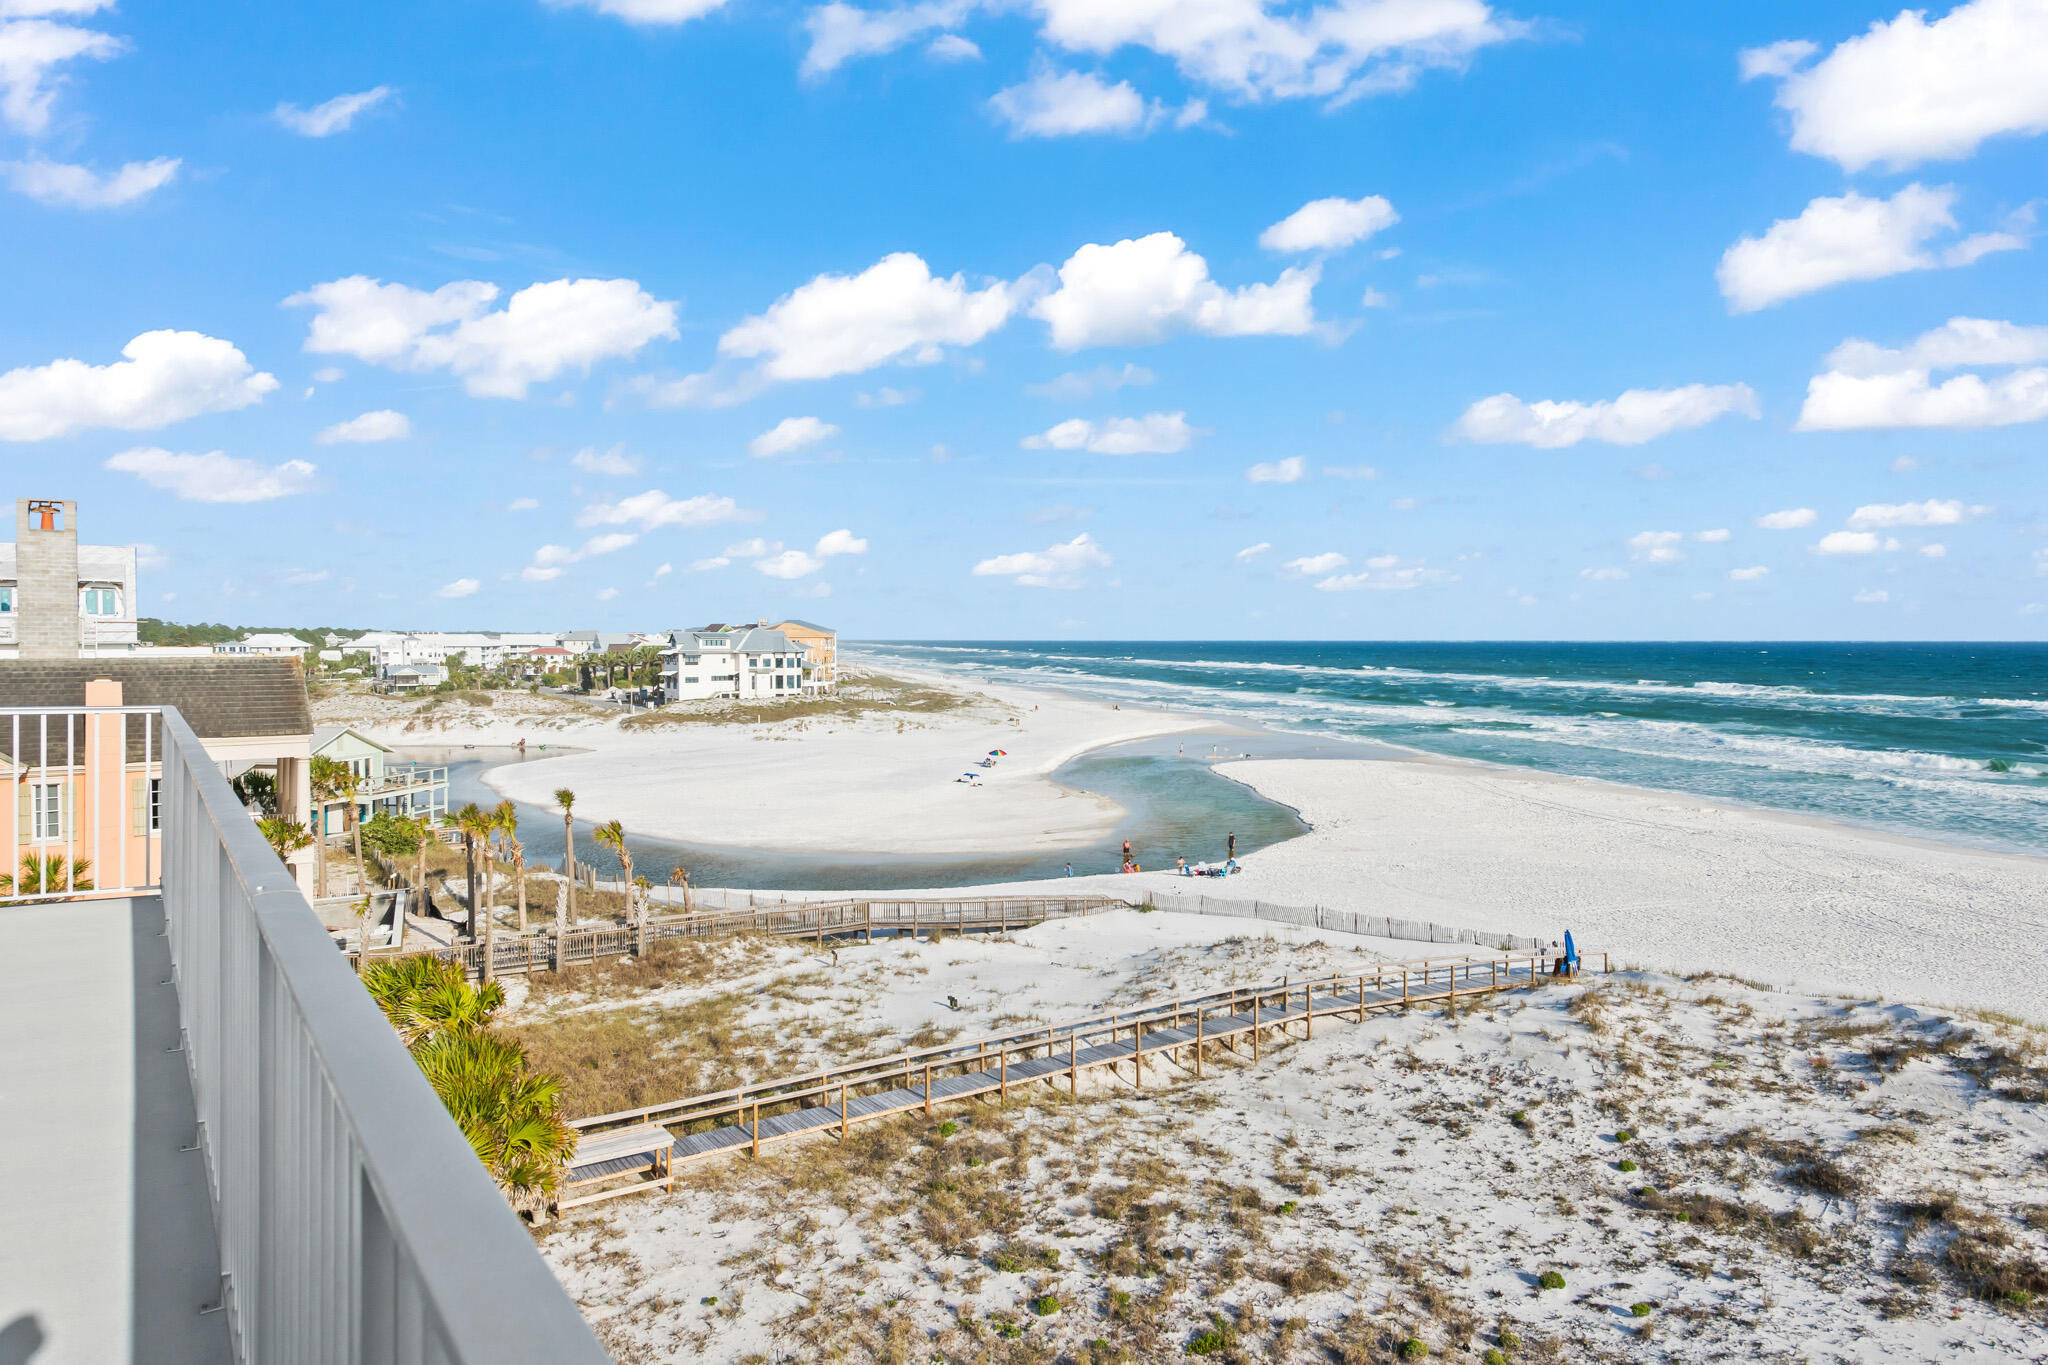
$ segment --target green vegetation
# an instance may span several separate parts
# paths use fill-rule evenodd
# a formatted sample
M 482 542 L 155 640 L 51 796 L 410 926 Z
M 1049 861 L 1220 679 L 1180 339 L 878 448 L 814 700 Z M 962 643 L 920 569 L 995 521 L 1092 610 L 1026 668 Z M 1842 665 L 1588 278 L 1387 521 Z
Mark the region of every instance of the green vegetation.
M 1631 1142 L 1636 1136 L 1632 1129 L 1620 1129 L 1615 1134 L 1615 1139 L 1618 1143 L 1625 1144 Z
M 1046 1294 L 1031 1300 L 1028 1305 L 1033 1313 L 1041 1317 L 1053 1315 L 1060 1311 L 1061 1303 L 1057 1296 L 1052 1294 Z
M 539 1211 L 559 1187 L 562 1170 L 575 1148 L 576 1137 L 560 1113 L 560 1080 L 529 1068 L 524 1048 L 514 1039 L 491 1031 L 491 1024 L 505 997 L 495 982 L 472 988 L 457 965 L 423 955 L 377 964 L 364 973 L 364 986 L 391 1022 L 483 1165 L 517 1209 Z
M 314 836 L 303 823 L 278 816 L 267 816 L 256 821 L 259 832 L 281 861 L 288 861 L 292 854 L 309 846 L 314 842 Z
M 1483 1365 L 1507 1365 L 1507 1357 L 1499 1348 L 1488 1348 L 1482 1357 Z
M 946 1120 L 937 1127 L 937 1135 L 942 1139 L 951 1138 L 960 1131 L 960 1125 L 952 1120 Z
M 363 633 L 363 628 L 319 626 L 302 628 L 271 626 L 232 626 L 216 623 L 174 624 L 150 616 L 138 619 L 138 636 L 142 644 L 170 646 L 204 646 L 238 640 L 252 633 L 275 633 L 291 635 L 317 648 L 328 633 L 352 637 Z
M 1396 1353 L 1403 1360 L 1416 1360 L 1426 1358 L 1429 1354 L 1429 1347 L 1420 1338 L 1411 1336 L 1400 1344 Z
M 91 874 L 91 860 L 82 858 L 65 859 L 62 854 L 38 854 L 31 852 L 21 854 L 18 876 L 0 873 L 0 894 L 38 895 L 69 891 L 89 891 L 95 889 Z
M 1544 1290 L 1563 1290 L 1566 1286 L 1566 1282 L 1562 1274 L 1556 1271 L 1545 1271 L 1539 1276 L 1538 1283 L 1539 1287 Z
M 1630 1307 L 1631 1315 L 1637 1318 L 1649 1318 L 1654 1311 L 1652 1305 L 1646 1302 L 1637 1302 Z
M 624 730 L 661 729 L 694 724 L 766 724 L 804 718 L 854 718 L 873 715 L 922 716 L 958 712 L 974 704 L 974 699 L 955 691 L 925 686 L 878 674 L 849 674 L 843 671 L 834 692 L 759 703 L 718 702 L 673 704 L 626 718 L 619 723 Z
M 1618 1164 L 1617 1169 L 1624 1173 L 1632 1173 L 1639 1169 L 1638 1164 L 1631 1159 L 1624 1158 Z

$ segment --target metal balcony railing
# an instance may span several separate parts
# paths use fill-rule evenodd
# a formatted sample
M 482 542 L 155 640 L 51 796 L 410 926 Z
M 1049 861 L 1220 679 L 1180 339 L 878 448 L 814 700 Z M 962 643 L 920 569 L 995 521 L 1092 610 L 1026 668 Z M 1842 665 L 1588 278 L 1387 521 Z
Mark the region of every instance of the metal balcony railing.
M 215 1208 L 227 1311 L 239 1361 L 420 1365 L 598 1365 L 606 1355 L 458 1130 L 182 716 L 166 707 L 161 716 L 162 892 L 185 1046 Z

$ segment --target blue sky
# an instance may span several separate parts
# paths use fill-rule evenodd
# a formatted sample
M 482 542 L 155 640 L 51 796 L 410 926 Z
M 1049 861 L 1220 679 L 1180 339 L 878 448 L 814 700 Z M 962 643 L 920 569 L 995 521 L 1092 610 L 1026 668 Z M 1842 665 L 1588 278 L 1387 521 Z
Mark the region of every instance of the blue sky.
M 684 0 L 262 6 L 0 0 L 0 452 L 18 496 L 77 496 L 87 540 L 150 544 L 143 610 L 175 619 L 519 629 L 643 627 L 787 611 L 866 637 L 1717 638 L 2041 638 L 2048 629 L 2048 306 L 2035 239 L 2048 118 L 2048 3 L 1988 0 L 1906 16 L 1890 5 L 1485 4 L 1478 0 L 1031 0 L 856 6 Z

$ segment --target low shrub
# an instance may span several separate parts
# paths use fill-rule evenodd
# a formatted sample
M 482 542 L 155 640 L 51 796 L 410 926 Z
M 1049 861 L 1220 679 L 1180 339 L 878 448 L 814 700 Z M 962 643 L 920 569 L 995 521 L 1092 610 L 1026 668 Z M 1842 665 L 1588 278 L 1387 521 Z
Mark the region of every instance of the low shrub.
M 1633 1130 L 1627 1129 L 1620 1129 L 1614 1134 L 1615 1140 L 1619 1143 L 1625 1144 L 1633 1141 L 1636 1135 Z
M 1631 1315 L 1637 1318 L 1647 1318 L 1651 1316 L 1653 1311 L 1652 1305 L 1646 1302 L 1637 1302 L 1630 1307 Z
M 1060 1300 L 1054 1294 L 1046 1294 L 1030 1301 L 1028 1305 L 1033 1313 L 1041 1317 L 1049 1316 L 1058 1313 L 1061 1307 Z
M 941 1139 L 950 1138 L 960 1132 L 960 1125 L 952 1120 L 947 1120 L 938 1125 L 937 1134 Z
M 1544 1272 L 1539 1276 L 1538 1283 L 1539 1287 L 1544 1290 L 1563 1290 L 1566 1286 L 1566 1282 L 1561 1273 L 1553 1270 Z
M 1507 1356 L 1497 1348 L 1489 1348 L 1482 1357 L 1483 1365 L 1507 1365 Z
M 1400 1358 L 1406 1360 L 1417 1360 L 1426 1358 L 1429 1354 L 1429 1346 L 1419 1338 L 1410 1337 L 1399 1345 L 1397 1353 Z
M 1639 1169 L 1638 1164 L 1631 1159 L 1624 1158 L 1618 1164 L 1617 1169 L 1624 1173 L 1633 1173 Z

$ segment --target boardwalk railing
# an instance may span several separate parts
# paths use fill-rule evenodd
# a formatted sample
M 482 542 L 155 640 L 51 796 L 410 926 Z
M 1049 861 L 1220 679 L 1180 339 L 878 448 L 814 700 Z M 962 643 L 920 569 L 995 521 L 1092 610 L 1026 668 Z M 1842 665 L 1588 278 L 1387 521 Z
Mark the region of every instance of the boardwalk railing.
M 1148 887 L 1142 903 L 1156 910 L 1219 916 L 1256 918 L 1306 927 L 1396 940 L 1480 946 L 1513 953 L 1541 953 L 1546 946 L 1540 938 L 1490 933 L 1389 916 L 1375 915 L 1320 906 L 1291 906 L 1263 900 L 1219 897 L 1199 893 L 1187 895 L 1162 894 Z
M 1005 932 L 1059 918 L 1093 914 L 1124 907 L 1125 902 L 1105 897 L 1024 897 L 944 900 L 871 900 L 820 902 L 783 902 L 758 908 L 650 918 L 645 935 L 628 924 L 498 939 L 489 952 L 493 973 L 502 977 L 583 964 L 632 953 L 661 942 L 683 939 L 706 940 L 753 932 L 823 942 L 828 939 L 922 936 L 938 933 Z M 486 955 L 481 944 L 431 950 L 444 959 L 459 962 L 472 977 L 480 975 Z
M 1318 1018 L 1347 1017 L 1362 1023 L 1366 1015 L 1536 985 L 1551 970 L 1544 958 L 1461 957 L 1379 965 L 1374 971 L 1301 982 L 1238 987 L 934 1047 L 577 1120 L 591 1156 L 571 1163 L 570 1187 L 606 1184 L 631 1176 L 654 1177 L 561 1201 L 562 1209 L 671 1184 L 675 1166 L 745 1149 L 755 1157 L 766 1144 L 820 1132 L 844 1138 L 853 1124 L 986 1094 L 1006 1098 L 1011 1088 L 1036 1082 L 1063 1083 L 1077 1096 L 1081 1072 L 1106 1068 L 1119 1081 L 1127 1064 L 1133 1088 L 1145 1085 L 1145 1064 L 1164 1061 L 1191 1077 L 1203 1075 L 1204 1054 L 1222 1046 L 1258 1061 L 1264 1033 L 1313 1035 Z M 598 1140 L 601 1134 L 644 1134 L 638 1145 Z
M 599 1365 L 605 1354 L 384 1018 L 353 977 L 307 903 L 183 718 L 167 707 L 161 717 L 162 894 L 202 1153 L 213 1197 L 222 1268 L 221 1298 L 239 1361 L 419 1365 Z
M 156 707 L 80 707 L 35 710 L 0 708 L 0 776 L 6 784 L 4 851 L 2 900 L 23 901 L 66 899 L 84 892 L 100 895 L 154 891 L 161 875 L 156 780 L 162 761 L 161 715 Z

